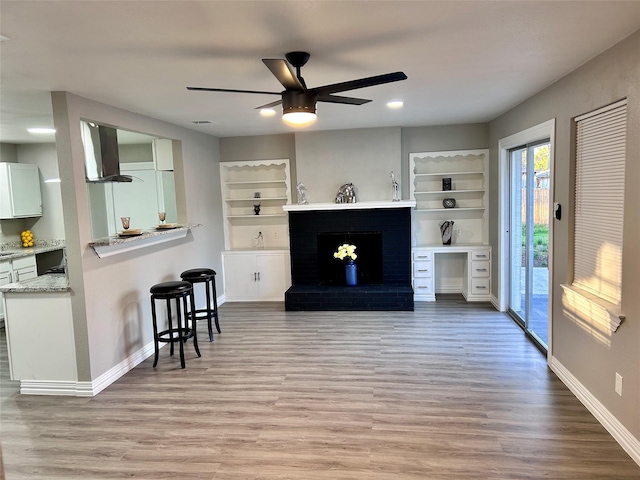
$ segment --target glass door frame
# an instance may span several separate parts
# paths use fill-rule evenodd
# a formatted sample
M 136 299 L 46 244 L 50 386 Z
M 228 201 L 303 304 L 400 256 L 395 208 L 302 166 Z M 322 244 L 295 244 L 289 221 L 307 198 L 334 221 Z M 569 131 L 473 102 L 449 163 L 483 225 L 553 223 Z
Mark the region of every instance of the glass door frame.
M 543 353 L 547 354 L 547 346 L 540 332 L 536 332 L 531 325 L 533 312 L 532 305 L 534 293 L 534 234 L 535 152 L 536 148 L 546 145 L 550 145 L 550 139 L 547 138 L 509 149 L 509 167 L 510 189 L 509 201 L 510 235 L 509 249 L 511 248 L 508 279 L 509 287 L 509 300 L 507 312 L 523 329 L 525 333 Z M 513 268 L 514 240 L 520 245 L 523 239 L 521 234 L 516 237 L 514 230 L 516 226 L 513 220 L 517 217 L 521 221 L 517 226 L 521 231 L 522 223 L 522 212 L 523 206 L 525 211 L 524 232 L 525 230 L 523 252 L 518 252 L 526 254 L 525 261 L 519 265 L 519 271 L 524 266 L 524 294 L 520 294 L 522 283 L 522 277 L 519 278 L 518 286 L 514 285 Z M 518 159 L 513 157 L 514 152 L 525 152 L 526 156 L 526 170 L 516 166 Z M 518 302 L 524 302 L 523 308 L 516 310 L 513 298 L 513 292 L 514 286 L 518 288 Z M 549 314 L 547 314 L 546 328 L 548 337 Z M 522 163 L 522 153 L 519 160 L 520 166 Z M 520 191 L 515 193 L 515 184 Z M 550 299 L 547 295 L 547 304 Z M 521 181 L 524 174 L 524 182 Z M 526 192 L 523 197 L 522 191 Z
M 554 188 L 555 124 L 555 118 L 546 121 L 498 140 L 498 231 L 497 238 L 489 238 L 492 244 L 497 246 L 496 262 L 494 274 L 497 281 L 494 304 L 499 311 L 506 313 L 508 302 L 508 284 L 510 256 L 509 239 L 509 207 L 510 189 L 509 166 L 509 150 L 521 145 L 548 138 L 550 143 L 550 157 L 549 161 L 550 177 L 550 192 L 553 196 Z M 548 320 L 549 332 L 547 346 L 547 361 L 550 362 L 553 355 L 553 307 L 554 303 L 553 288 L 554 273 L 553 268 L 553 211 L 550 204 L 549 241 L 549 265 Z

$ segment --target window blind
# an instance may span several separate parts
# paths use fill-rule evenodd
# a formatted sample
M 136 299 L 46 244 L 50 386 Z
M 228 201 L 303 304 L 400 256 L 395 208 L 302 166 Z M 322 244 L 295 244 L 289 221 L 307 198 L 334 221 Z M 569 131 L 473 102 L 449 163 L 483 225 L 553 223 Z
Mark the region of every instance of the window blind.
M 621 298 L 622 250 L 624 200 L 624 183 L 627 112 L 627 102 L 624 100 L 576 118 L 576 160 L 574 258 L 574 275 L 573 284 L 613 304 L 620 304 Z

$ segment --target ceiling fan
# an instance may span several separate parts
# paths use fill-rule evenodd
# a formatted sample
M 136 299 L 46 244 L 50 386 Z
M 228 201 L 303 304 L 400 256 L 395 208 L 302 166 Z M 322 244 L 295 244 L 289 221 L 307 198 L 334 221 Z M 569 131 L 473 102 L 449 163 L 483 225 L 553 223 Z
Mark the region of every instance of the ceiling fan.
M 323 102 L 356 105 L 362 105 L 372 100 L 333 95 L 336 93 L 408 79 L 402 71 L 369 77 L 313 88 L 308 88 L 301 74 L 301 68 L 309 61 L 310 53 L 299 51 L 286 53 L 285 59 L 262 59 L 262 61 L 283 86 L 285 90 L 280 92 L 228 89 L 200 87 L 186 87 L 190 90 L 261 94 L 282 96 L 279 100 L 257 107 L 255 109 L 266 109 L 282 104 L 283 110 L 283 120 L 294 125 L 304 125 L 316 120 L 316 102 Z

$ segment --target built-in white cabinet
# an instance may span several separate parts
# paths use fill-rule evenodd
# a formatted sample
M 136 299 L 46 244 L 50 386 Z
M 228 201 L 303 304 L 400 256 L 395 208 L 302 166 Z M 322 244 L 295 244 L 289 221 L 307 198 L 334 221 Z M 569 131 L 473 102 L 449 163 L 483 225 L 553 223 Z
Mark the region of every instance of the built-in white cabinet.
M 22 218 L 42 216 L 42 205 L 39 172 L 37 165 L 5 162 L 0 162 L 0 219 L 5 219 Z
M 436 301 L 436 293 L 461 293 L 467 301 L 491 301 L 491 270 L 490 266 L 491 250 L 490 246 L 479 246 L 461 245 L 449 246 L 441 245 L 437 246 L 414 248 L 412 252 L 413 284 L 415 301 Z
M 453 243 L 488 244 L 488 162 L 489 150 L 470 150 L 410 153 L 410 191 L 411 199 L 416 201 L 412 223 L 414 247 L 441 243 L 439 223 L 444 220 L 454 221 Z M 455 199 L 455 208 L 446 208 L 443 204 L 444 199 Z M 450 186 L 450 190 L 444 190 L 445 180 Z
M 222 253 L 225 285 L 225 301 L 283 301 L 285 291 L 291 286 L 290 263 L 289 250 L 258 250 L 256 251 L 226 251 Z
M 256 247 L 260 241 L 265 248 L 289 249 L 288 222 L 288 214 L 282 209 L 283 205 L 291 203 L 291 182 L 288 158 L 280 160 L 268 160 L 233 162 L 222 162 L 220 166 L 221 188 L 222 193 L 225 245 L 225 250 L 248 249 Z
M 288 213 L 283 210 L 283 206 L 291 203 L 291 183 L 288 159 L 230 162 L 220 163 L 221 190 L 222 196 L 225 245 L 226 249 L 223 253 L 225 301 L 283 301 L 285 292 L 291 284 L 289 246 Z
M 10 260 L 5 260 L 0 262 L 0 287 L 10 283 L 15 283 L 31 279 L 37 277 L 37 267 L 35 254 Z M 0 293 L 0 318 L 4 320 L 4 303 L 2 300 L 2 293 Z

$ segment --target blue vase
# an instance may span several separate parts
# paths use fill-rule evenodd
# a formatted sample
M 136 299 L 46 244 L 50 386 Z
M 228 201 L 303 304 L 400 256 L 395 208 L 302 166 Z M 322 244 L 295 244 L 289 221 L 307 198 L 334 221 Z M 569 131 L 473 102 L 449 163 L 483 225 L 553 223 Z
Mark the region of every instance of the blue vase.
M 345 265 L 345 278 L 347 286 L 357 286 L 357 268 L 356 264 L 352 261 L 348 261 Z

